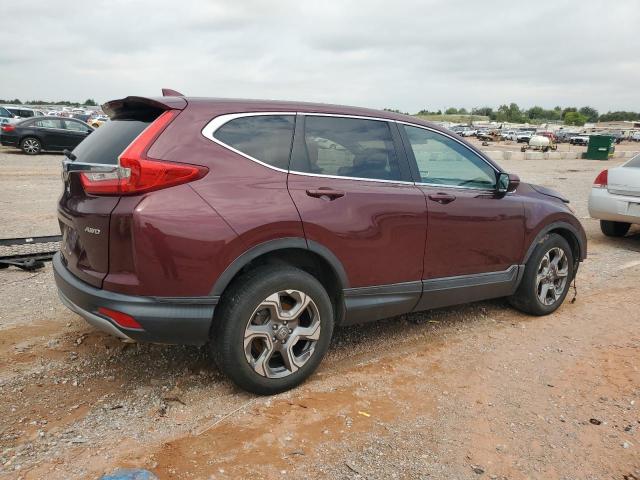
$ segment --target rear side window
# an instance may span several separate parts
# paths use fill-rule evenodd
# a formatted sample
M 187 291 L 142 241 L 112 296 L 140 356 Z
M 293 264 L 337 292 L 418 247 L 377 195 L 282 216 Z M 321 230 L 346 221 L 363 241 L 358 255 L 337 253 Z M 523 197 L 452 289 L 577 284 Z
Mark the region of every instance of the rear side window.
M 272 166 L 283 169 L 288 169 L 289 160 L 295 120 L 293 115 L 258 115 L 237 118 L 226 123 L 216 130 L 214 134 L 215 138 L 226 145 L 246 155 Z
M 60 129 L 63 128 L 61 120 L 55 119 L 39 119 L 41 120 L 37 120 L 31 124 L 37 127 L 46 128 Z
M 294 159 L 291 170 L 309 173 L 347 177 L 388 180 L 400 180 L 401 176 L 398 160 L 389 124 L 384 121 L 324 116 L 305 116 L 305 151 Z
M 107 122 L 89 135 L 73 150 L 74 155 L 82 162 L 104 164 L 118 164 L 118 157 L 126 148 L 150 123 L 150 121 L 145 121 L 129 119 L 122 119 Z

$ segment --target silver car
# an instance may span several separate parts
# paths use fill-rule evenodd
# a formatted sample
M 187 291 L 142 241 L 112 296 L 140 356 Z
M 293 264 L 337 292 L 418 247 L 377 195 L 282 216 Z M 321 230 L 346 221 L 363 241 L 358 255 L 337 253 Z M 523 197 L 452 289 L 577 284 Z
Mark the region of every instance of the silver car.
M 597 177 L 594 182 L 589 199 L 589 212 L 592 217 L 600 220 L 601 229 L 604 234 L 608 236 L 620 237 L 625 235 L 632 224 L 640 224 L 640 155 L 637 155 L 621 166 L 602 171 Z

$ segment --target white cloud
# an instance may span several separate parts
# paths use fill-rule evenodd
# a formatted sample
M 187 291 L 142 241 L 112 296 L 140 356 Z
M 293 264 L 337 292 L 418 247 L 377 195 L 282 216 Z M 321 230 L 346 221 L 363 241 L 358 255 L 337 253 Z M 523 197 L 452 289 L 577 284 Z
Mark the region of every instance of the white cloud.
M 174 88 L 188 95 L 288 99 L 351 104 L 377 108 L 392 107 L 412 112 L 425 108 L 492 106 L 513 101 L 523 106 L 591 105 L 601 110 L 640 109 L 640 54 L 640 5 L 635 1 L 549 1 L 526 2 L 504 1 L 352 1 L 326 0 L 322 2 L 278 1 L 97 1 L 85 2 L 25 0 L 3 4 L 3 45 L 0 49 L 0 98 L 83 100 L 90 97 L 103 101 L 128 95 L 158 95 L 161 87 Z

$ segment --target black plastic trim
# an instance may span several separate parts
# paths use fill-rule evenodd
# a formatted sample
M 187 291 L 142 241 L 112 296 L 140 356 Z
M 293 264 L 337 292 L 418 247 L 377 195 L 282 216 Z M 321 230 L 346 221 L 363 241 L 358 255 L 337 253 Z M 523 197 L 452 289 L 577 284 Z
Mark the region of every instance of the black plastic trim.
M 140 341 L 158 343 L 204 345 L 209 339 L 209 334 L 217 297 L 182 297 L 178 299 L 170 297 L 150 297 L 126 295 L 96 288 L 79 279 L 66 269 L 60 258 L 60 253 L 56 253 L 53 258 L 53 265 L 55 281 L 63 302 L 72 310 L 84 317 L 88 322 L 109 333 L 121 332 L 122 336 Z M 131 315 L 142 325 L 144 330 L 128 329 L 117 326 L 107 318 L 98 313 L 98 307 L 104 307 Z
M 343 266 L 337 257 L 327 248 L 317 242 L 300 237 L 287 237 L 279 239 L 271 240 L 260 244 L 252 248 L 241 255 L 237 258 L 228 266 L 215 283 L 211 291 L 211 296 L 220 296 L 238 272 L 251 261 L 267 253 L 283 249 L 294 248 L 308 250 L 319 255 L 330 264 L 337 276 L 340 283 L 339 288 L 343 289 L 349 286 L 348 278 Z
M 524 272 L 524 265 L 513 265 L 504 271 L 483 273 L 427 280 L 423 280 L 423 292 L 416 310 L 424 310 L 507 296 L 512 295 L 516 290 Z
M 368 322 L 403 314 L 412 311 L 418 302 L 422 293 L 422 281 L 417 281 L 396 284 L 343 289 L 346 312 L 342 325 L 349 325 Z

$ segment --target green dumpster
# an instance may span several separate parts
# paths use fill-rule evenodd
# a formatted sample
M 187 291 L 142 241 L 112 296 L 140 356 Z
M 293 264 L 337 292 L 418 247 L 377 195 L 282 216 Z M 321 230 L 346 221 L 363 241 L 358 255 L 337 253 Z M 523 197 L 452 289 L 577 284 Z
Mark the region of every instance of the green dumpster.
M 597 160 L 607 160 L 612 157 L 615 150 L 615 139 L 613 136 L 605 135 L 590 135 L 587 152 L 583 153 L 583 158 Z

